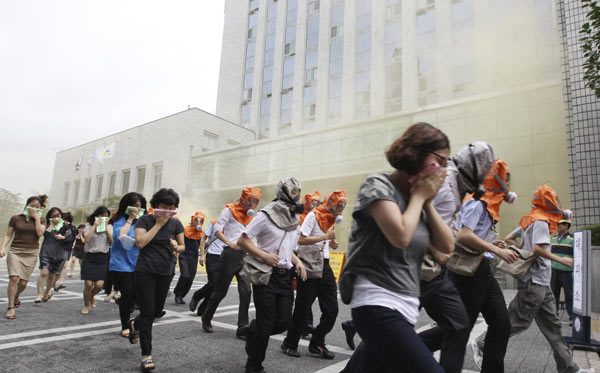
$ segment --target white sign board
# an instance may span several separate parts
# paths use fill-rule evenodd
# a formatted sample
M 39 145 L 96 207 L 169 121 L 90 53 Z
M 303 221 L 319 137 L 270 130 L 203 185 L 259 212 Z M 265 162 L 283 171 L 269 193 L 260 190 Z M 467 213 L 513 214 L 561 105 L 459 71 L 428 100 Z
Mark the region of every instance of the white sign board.
M 584 257 L 584 241 L 583 232 L 579 231 L 574 233 L 574 257 L 573 280 L 573 310 L 581 315 L 585 315 L 584 304 L 584 273 L 583 269 Z

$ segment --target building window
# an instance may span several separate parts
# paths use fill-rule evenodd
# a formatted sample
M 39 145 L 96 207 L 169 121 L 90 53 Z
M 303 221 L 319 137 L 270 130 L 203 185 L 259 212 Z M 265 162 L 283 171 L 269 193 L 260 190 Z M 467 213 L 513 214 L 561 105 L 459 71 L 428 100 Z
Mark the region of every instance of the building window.
M 71 182 L 65 182 L 64 185 L 64 193 L 63 204 L 66 208 L 67 205 L 68 207 L 69 201 L 70 183 Z
M 279 135 L 290 133 L 291 129 L 292 111 L 292 105 L 293 91 L 289 91 L 281 95 L 281 105 L 280 122 Z
M 101 200 L 102 196 L 103 182 L 103 175 L 97 175 L 96 180 L 96 194 L 95 198 L 97 202 L 98 201 Z
M 417 48 L 417 63 L 418 85 L 418 106 L 434 104 L 437 100 L 436 89 L 437 91 L 436 46 L 435 23 L 436 22 L 434 0 L 419 0 L 418 5 L 419 7 L 416 16 L 417 36 L 416 40 Z
M 123 170 L 122 173 L 122 179 L 121 194 L 123 195 L 129 192 L 130 176 L 130 170 Z
M 271 102 L 272 90 L 273 70 L 276 28 L 277 18 L 277 8 L 278 2 L 273 0 L 269 0 L 267 10 L 267 20 L 265 42 L 264 63 L 262 89 L 262 97 L 260 111 L 259 134 L 259 138 L 266 138 L 269 136 L 269 132 L 271 113 Z
M 385 59 L 386 65 L 386 113 L 394 112 L 402 110 L 402 34 L 401 11 L 401 0 L 388 0 L 386 8 L 386 55 Z
M 452 16 L 453 56 L 453 66 L 454 70 L 453 74 L 454 82 L 454 97 L 460 97 L 474 93 L 475 70 L 473 45 L 474 41 L 473 30 L 473 0 L 453 0 L 452 5 Z
M 370 97 L 371 69 L 371 1 L 363 1 L 357 0 L 357 20 L 356 51 L 355 93 L 355 118 L 364 118 L 370 116 Z
M 79 200 L 80 181 L 81 180 L 76 180 L 74 183 L 74 189 L 73 194 L 74 192 L 73 201 L 73 206 L 78 206 Z
M 115 195 L 116 177 L 116 172 L 113 172 L 109 174 L 108 191 L 107 196 L 111 196 Z
M 136 189 L 137 193 L 143 194 L 145 185 L 146 167 L 142 166 L 137 168 L 137 187 Z
M 309 15 L 307 21 L 307 38 L 306 43 L 305 66 L 304 101 L 304 116 L 303 129 L 308 129 L 313 128 L 315 124 L 316 104 L 316 85 L 318 69 L 318 55 L 319 33 L 319 23 L 320 15 L 319 8 L 320 6 L 318 1 L 309 1 Z
M 328 96 L 328 112 L 327 123 L 331 124 L 339 122 L 341 118 L 342 88 L 343 58 L 343 50 L 344 38 L 343 34 L 344 16 L 344 0 L 333 0 L 331 10 L 331 38 L 329 52 L 329 73 Z
M 304 87 L 304 118 L 303 129 L 309 129 L 313 128 L 315 124 L 316 108 L 316 85 L 312 85 L 310 86 Z
M 241 118 L 240 125 L 244 127 L 248 127 L 250 121 L 251 105 L 250 103 L 243 103 L 241 107 Z M 202 151 L 213 150 L 208 148 L 208 147 L 209 146 L 205 146 Z
M 91 192 L 91 177 L 90 179 L 89 177 L 85 179 L 84 184 L 84 202 L 86 203 L 90 202 Z
M 163 163 L 162 162 L 153 165 L 153 190 L 156 191 L 160 189 L 162 185 L 162 183 Z
M 218 135 L 215 134 L 207 131 L 204 131 L 204 142 L 203 151 L 211 151 L 216 149 L 217 145 Z M 249 109 L 249 105 L 245 105 L 248 107 Z

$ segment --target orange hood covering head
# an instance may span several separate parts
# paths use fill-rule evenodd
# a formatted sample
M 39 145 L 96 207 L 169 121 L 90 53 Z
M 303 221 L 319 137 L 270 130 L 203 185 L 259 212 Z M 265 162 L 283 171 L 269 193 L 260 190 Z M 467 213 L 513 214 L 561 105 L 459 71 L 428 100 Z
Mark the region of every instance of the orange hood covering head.
M 319 192 L 315 191 L 316 192 L 310 193 L 305 195 L 304 198 L 303 205 L 304 203 L 304 209 L 303 213 L 299 216 L 299 225 L 301 226 L 305 218 L 308 214 L 313 208 L 312 204 L 314 200 L 320 203 L 321 196 Z
M 347 195 L 345 190 L 335 190 L 325 197 L 323 203 L 313 210 L 315 213 L 318 224 L 322 231 L 326 233 L 336 222 L 341 223 L 343 220 L 342 213 L 347 203 Z
M 486 203 L 487 210 L 495 223 L 499 221 L 499 211 L 503 200 L 511 203 L 516 200 L 516 194 L 510 191 L 510 169 L 506 162 L 500 159 L 496 159 L 493 164 L 482 185 L 485 189 L 485 193 L 480 198 L 480 200 Z M 465 201 L 473 198 L 473 194 L 466 196 Z
M 205 219 L 205 214 L 201 212 L 196 212 L 191 218 L 191 224 L 185 227 L 184 232 L 185 237 L 195 240 L 199 240 L 203 237 L 204 233 L 203 229 L 197 230 L 197 226 L 203 224 Z
M 563 217 L 570 218 L 572 214 L 570 210 L 562 210 L 556 193 L 553 188 L 547 185 L 541 185 L 535 190 L 532 200 L 532 206 L 531 210 L 528 214 L 523 216 L 519 224 L 524 231 L 532 222 L 541 220 L 546 221 L 549 225 L 549 230 L 551 234 L 557 230 L 557 224 Z
M 226 204 L 225 207 L 229 208 L 232 215 L 236 221 L 245 226 L 247 226 L 251 221 L 255 213 L 255 209 L 259 202 L 262 196 L 262 191 L 258 188 L 247 187 L 242 190 L 242 194 L 239 200 L 234 203 Z M 254 204 L 249 201 L 252 198 L 257 202 Z M 249 211 L 251 215 L 247 215 Z

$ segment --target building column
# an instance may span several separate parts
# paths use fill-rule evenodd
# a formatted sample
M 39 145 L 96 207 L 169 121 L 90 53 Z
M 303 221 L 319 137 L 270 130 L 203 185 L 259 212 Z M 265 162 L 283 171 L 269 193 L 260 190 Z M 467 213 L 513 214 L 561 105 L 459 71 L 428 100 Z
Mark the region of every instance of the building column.
M 320 5 L 319 35 L 318 58 L 317 96 L 316 101 L 316 117 L 315 124 L 316 128 L 324 127 L 327 122 L 328 108 L 328 93 L 329 73 L 331 30 L 331 0 L 321 0 Z
M 270 122 L 269 127 L 269 138 L 273 138 L 278 136 L 280 117 L 282 81 L 283 65 L 283 59 L 285 35 L 286 26 L 287 4 L 287 0 L 279 0 L 279 3 L 277 13 L 277 19 L 275 43 L 274 56 L 272 89 Z
M 436 26 L 436 81 L 437 87 L 436 98 L 436 102 L 444 102 L 453 99 L 454 93 L 453 54 L 452 6 L 451 2 L 443 0 L 436 0 L 435 4 Z
M 298 1 L 298 11 L 296 35 L 296 51 L 294 65 L 294 79 L 293 92 L 292 115 L 292 124 L 291 133 L 296 133 L 302 130 L 303 114 L 303 101 L 305 74 L 306 37 L 307 27 L 308 1 Z
M 385 100 L 386 88 L 385 75 L 386 71 L 385 58 L 386 26 L 386 3 L 382 1 L 372 1 L 372 8 L 371 35 L 371 87 L 370 91 L 371 109 L 371 117 L 376 117 L 385 113 Z
M 416 41 L 416 25 L 417 1 L 406 1 L 402 3 L 402 58 L 402 107 L 403 111 L 411 111 L 417 109 L 418 95 L 417 64 Z
M 251 111 L 250 122 L 249 129 L 253 130 L 257 135 L 259 134 L 260 116 L 262 97 L 262 85 L 264 62 L 265 39 L 266 31 L 267 5 L 268 0 L 260 0 L 258 12 L 256 43 L 254 66 Z
M 342 122 L 348 122 L 354 120 L 355 95 L 356 48 L 356 1 L 364 1 L 362 0 L 345 0 L 344 23 L 344 41 L 343 64 L 343 70 L 342 77 L 343 83 L 342 112 Z

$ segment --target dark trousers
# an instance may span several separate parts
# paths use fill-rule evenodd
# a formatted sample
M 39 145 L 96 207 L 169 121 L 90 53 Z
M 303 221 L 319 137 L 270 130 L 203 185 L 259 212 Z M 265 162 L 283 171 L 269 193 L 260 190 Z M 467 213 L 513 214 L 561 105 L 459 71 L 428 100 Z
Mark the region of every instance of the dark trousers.
M 122 330 L 128 329 L 131 312 L 133 308 L 135 300 L 134 285 L 134 272 L 121 272 L 111 271 L 112 276 L 115 288 L 118 288 L 121 293 L 121 296 L 119 300 L 119 311 L 122 328 Z
M 229 287 L 234 276 L 236 277 L 238 284 L 239 299 L 238 322 L 238 327 L 248 326 L 248 312 L 251 294 L 250 284 L 243 278 L 239 274 L 243 264 L 243 259 L 246 254 L 243 250 L 236 250 L 229 247 L 225 247 L 222 252 L 217 270 L 217 274 L 214 289 L 203 314 L 203 319 L 210 321 L 213 317 L 216 310 L 222 300 L 227 294 Z
M 490 260 L 484 259 L 473 276 L 463 276 L 452 273 L 452 278 L 466 308 L 472 329 L 480 312 L 483 316 L 488 326 L 483 352 L 482 372 L 504 372 L 504 360 L 511 329 L 511 325 L 505 300 L 500 286 L 490 271 Z
M 256 319 L 251 322 L 249 333 L 250 338 L 247 342 L 248 350 L 247 348 L 248 357 L 246 365 L 246 371 L 259 371 L 262 367 L 262 362 L 264 361 L 270 336 L 281 333 L 287 330 L 291 324 L 292 310 L 294 299 L 292 280 L 293 276 L 291 271 L 282 269 L 274 268 L 268 284 L 264 286 L 253 286 L 253 295 L 256 312 Z
M 152 354 L 152 326 L 156 313 L 163 310 L 172 277 L 171 275 L 158 275 L 153 273 L 139 272 L 134 272 L 135 284 L 136 298 L 140 307 L 140 313 L 135 319 L 134 324 L 139 333 L 141 348 L 143 356 Z
M 363 341 L 355 353 L 358 357 L 357 367 L 350 371 L 348 366 L 344 371 L 370 372 L 395 372 L 400 370 L 404 372 L 444 372 L 423 342 L 415 332 L 414 325 L 410 323 L 397 311 L 385 307 L 375 306 L 364 306 L 352 309 L 352 317 L 357 331 Z
M 105 280 L 103 285 L 103 289 L 105 293 L 105 295 L 109 295 L 112 293 L 113 287 L 113 280 L 112 271 L 109 270 L 109 266 L 107 266 Z M 107 259 L 107 263 L 110 263 L 110 251 Z M 118 290 L 115 286 L 115 291 Z
M 334 275 L 329 264 L 329 259 L 325 259 L 323 267 L 323 277 L 319 279 L 308 279 L 303 282 L 300 278 L 297 282 L 297 291 L 294 310 L 292 320 L 292 325 L 289 330 L 285 341 L 288 347 L 297 348 L 301 334 L 306 322 L 307 314 L 316 298 L 318 297 L 321 310 L 322 313 L 319 324 L 315 329 L 312 335 L 311 344 L 317 346 L 324 344 L 326 334 L 330 332 L 334 325 L 338 313 L 337 292 L 337 288 Z
M 432 281 L 421 281 L 421 290 L 420 303 L 430 317 L 439 325 L 418 334 L 432 353 L 440 349 L 440 364 L 446 373 L 461 372 L 464 360 L 466 346 L 470 335 L 471 325 L 466 310 L 459 293 L 447 274 L 445 267 L 442 273 Z
M 551 287 L 553 295 L 554 293 L 557 314 L 558 314 L 560 294 L 561 288 L 565 289 L 564 290 L 566 307 L 570 320 L 573 316 L 573 271 L 565 271 L 559 270 L 552 268 Z
M 220 259 L 220 255 L 214 254 L 206 254 L 206 261 L 207 283 L 201 288 L 194 292 L 193 299 L 198 302 L 198 301 L 203 300 L 198 309 L 198 314 L 202 315 L 204 312 L 214 289 Z
M 179 260 L 180 276 L 176 285 L 174 291 L 175 296 L 181 297 L 185 297 L 189 291 L 192 285 L 197 271 L 198 259 L 198 255 L 191 255 L 183 253 L 179 255 Z

